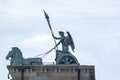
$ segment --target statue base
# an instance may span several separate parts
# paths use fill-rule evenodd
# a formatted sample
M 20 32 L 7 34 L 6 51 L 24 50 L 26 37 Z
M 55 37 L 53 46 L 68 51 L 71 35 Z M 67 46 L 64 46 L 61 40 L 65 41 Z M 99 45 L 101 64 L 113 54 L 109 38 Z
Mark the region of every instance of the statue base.
M 89 65 L 38 65 L 22 66 L 14 66 L 8 65 L 7 67 L 12 78 L 12 80 L 95 80 L 95 70 L 93 65 L 89 66 L 91 65 L 87 66 Z

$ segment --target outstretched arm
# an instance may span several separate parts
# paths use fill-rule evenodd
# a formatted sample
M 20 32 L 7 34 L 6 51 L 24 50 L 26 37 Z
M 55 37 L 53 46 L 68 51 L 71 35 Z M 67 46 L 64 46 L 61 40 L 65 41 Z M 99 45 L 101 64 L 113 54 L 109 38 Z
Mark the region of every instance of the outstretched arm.
M 58 39 L 62 39 L 59 37 L 57 37 L 52 34 L 53 38 Z

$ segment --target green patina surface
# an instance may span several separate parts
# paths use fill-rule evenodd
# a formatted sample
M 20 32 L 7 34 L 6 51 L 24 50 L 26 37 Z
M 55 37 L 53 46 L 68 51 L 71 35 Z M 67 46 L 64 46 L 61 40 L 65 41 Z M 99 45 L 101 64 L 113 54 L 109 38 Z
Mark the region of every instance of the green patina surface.
M 42 63 L 42 59 L 40 58 L 30 58 L 24 59 L 22 53 L 20 49 L 16 47 L 13 47 L 11 51 L 9 51 L 8 55 L 6 57 L 7 60 L 10 60 L 10 65 L 41 65 Z

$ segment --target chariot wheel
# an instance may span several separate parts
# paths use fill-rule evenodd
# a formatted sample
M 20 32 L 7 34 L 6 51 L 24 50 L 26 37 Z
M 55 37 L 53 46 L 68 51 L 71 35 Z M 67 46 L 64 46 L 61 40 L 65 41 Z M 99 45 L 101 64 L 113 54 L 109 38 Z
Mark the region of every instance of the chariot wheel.
M 63 54 L 62 56 L 58 58 L 56 64 L 63 64 L 67 65 L 72 64 L 79 64 L 75 56 L 74 56 L 70 54 Z

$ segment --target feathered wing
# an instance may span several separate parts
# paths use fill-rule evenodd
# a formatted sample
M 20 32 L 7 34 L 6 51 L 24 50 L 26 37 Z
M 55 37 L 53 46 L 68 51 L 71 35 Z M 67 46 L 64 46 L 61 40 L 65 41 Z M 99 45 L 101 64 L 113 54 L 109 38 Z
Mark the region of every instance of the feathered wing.
M 67 31 L 67 38 L 68 46 L 69 44 L 71 48 L 74 53 L 75 46 L 72 38 L 70 33 Z

